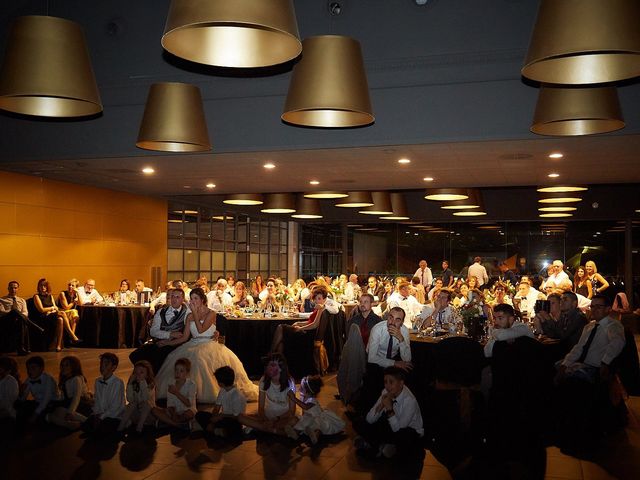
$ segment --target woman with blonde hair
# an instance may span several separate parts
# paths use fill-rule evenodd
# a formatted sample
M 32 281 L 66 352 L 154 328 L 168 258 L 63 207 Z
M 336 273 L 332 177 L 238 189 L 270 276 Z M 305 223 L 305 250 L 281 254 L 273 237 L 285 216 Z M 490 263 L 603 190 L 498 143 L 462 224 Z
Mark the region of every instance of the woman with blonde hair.
M 244 282 L 239 281 L 235 283 L 234 295 L 232 299 L 232 303 L 234 307 L 244 308 L 245 307 L 249 307 L 254 305 L 254 301 L 252 296 L 248 294 Z
M 66 315 L 71 331 L 75 334 L 77 323 L 79 319 L 79 314 L 77 309 L 78 301 L 78 294 L 77 289 L 79 282 L 77 279 L 73 278 L 68 282 L 68 289 L 60 292 L 58 296 L 58 305 L 61 311 Z
M 598 273 L 597 268 L 595 262 L 591 261 L 587 261 L 585 265 L 585 270 L 588 277 L 592 285 L 592 289 L 594 293 L 601 293 L 609 287 L 609 283 Z

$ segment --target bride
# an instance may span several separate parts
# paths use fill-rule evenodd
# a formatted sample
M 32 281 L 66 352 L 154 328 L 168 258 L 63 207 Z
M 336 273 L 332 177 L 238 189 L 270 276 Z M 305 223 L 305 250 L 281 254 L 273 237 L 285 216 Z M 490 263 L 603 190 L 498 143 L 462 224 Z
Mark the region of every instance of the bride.
M 229 366 L 234 370 L 235 374 L 236 387 L 244 394 L 248 401 L 256 401 L 258 396 L 258 387 L 250 381 L 240 360 L 228 347 L 213 340 L 216 327 L 216 313 L 208 308 L 206 295 L 201 288 L 194 288 L 190 293 L 190 305 L 191 313 L 187 316 L 183 334 L 180 338 L 162 341 L 166 345 L 181 345 L 166 358 L 156 378 L 156 390 L 159 398 L 166 398 L 168 386 L 174 383 L 174 365 L 176 360 L 180 358 L 188 358 L 192 365 L 190 377 L 197 385 L 197 401 L 204 403 L 214 403 L 219 391 L 219 387 L 214 376 L 215 370 L 223 366 Z

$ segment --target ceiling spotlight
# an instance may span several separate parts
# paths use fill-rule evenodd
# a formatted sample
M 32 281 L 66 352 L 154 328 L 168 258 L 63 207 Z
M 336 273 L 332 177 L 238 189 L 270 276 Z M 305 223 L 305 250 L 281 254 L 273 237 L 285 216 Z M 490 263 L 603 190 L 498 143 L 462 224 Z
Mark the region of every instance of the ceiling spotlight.
M 552 178 L 557 178 L 561 175 L 557 173 L 551 173 L 547 175 L 549 176 L 547 177 Z
M 213 183 L 207 183 L 206 186 L 207 188 L 211 189 L 216 187 L 217 186 Z
M 466 210 L 464 211 L 457 211 L 452 214 L 455 216 L 482 216 L 487 215 L 487 213 L 482 211 L 474 210 Z
M 266 169 L 274 169 L 275 167 L 276 166 L 272 163 L 267 163 L 262 166 Z
M 563 154 L 558 152 L 555 152 L 548 155 L 548 157 L 552 159 L 556 159 L 563 158 Z
M 151 167 L 146 167 L 142 169 L 142 172 L 145 174 L 152 174 L 156 171 Z
M 407 158 L 402 158 L 398 160 L 399 165 L 400 164 L 407 164 L 411 163 L 411 160 Z
M 316 180 L 313 180 L 309 181 L 309 184 L 312 185 L 319 185 L 320 183 L 320 182 Z
M 435 180 L 434 179 L 433 177 L 425 177 L 424 176 L 423 181 L 427 182 L 431 182 Z

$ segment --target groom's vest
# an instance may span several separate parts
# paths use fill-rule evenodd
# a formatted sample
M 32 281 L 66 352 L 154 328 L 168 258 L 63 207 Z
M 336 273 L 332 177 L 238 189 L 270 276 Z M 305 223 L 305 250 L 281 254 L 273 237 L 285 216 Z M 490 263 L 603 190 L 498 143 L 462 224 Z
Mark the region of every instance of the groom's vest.
M 177 315 L 174 315 L 174 310 L 170 305 L 164 307 L 160 310 L 160 314 L 161 322 L 160 329 L 164 331 L 170 331 L 168 332 L 178 331 L 182 332 L 184 329 L 186 316 L 188 310 L 186 306 L 182 305 Z

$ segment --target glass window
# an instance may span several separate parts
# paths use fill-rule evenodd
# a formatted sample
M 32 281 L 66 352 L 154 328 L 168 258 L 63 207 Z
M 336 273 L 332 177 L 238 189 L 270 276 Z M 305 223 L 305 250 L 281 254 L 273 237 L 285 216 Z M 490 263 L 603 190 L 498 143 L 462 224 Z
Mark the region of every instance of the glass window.
M 200 251 L 200 268 L 201 270 L 210 271 L 211 269 L 211 252 L 209 251 Z
M 224 252 L 219 252 L 216 251 L 212 252 L 212 268 L 213 270 L 222 271 L 224 270 Z
M 168 249 L 168 270 L 183 271 L 183 249 Z
M 199 270 L 199 252 L 196 250 L 186 250 L 184 258 L 185 266 L 185 271 L 195 271 Z

